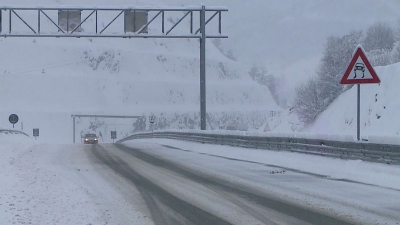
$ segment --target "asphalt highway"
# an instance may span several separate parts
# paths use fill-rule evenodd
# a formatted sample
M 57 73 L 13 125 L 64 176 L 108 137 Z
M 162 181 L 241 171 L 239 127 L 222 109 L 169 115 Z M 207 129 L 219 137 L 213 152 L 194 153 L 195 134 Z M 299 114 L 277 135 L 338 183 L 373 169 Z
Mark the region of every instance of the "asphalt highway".
M 173 225 L 186 224 L 201 225 L 256 224 L 322 224 L 327 225 L 354 224 L 355 221 L 328 211 L 319 210 L 275 195 L 269 194 L 268 189 L 264 191 L 250 185 L 245 185 L 241 182 L 221 176 L 217 173 L 207 173 L 197 165 L 189 166 L 178 162 L 160 154 L 156 154 L 145 149 L 129 147 L 122 145 L 101 144 L 91 146 L 90 152 L 96 160 L 126 180 L 137 189 L 144 201 L 154 224 L 159 225 Z M 179 150 L 164 145 L 164 151 L 174 151 L 179 154 Z M 301 178 L 309 175 L 300 174 Z M 323 179 L 314 177 L 311 179 Z M 247 162 L 237 162 L 242 164 Z M 197 157 L 194 153 L 193 157 Z

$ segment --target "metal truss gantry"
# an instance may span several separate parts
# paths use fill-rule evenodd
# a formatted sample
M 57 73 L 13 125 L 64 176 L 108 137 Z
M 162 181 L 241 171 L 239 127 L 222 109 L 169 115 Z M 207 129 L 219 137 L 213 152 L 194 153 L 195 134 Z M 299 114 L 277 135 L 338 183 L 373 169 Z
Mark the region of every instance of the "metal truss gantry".
M 8 38 L 11 37 L 19 37 L 23 38 L 32 37 L 37 38 L 41 37 L 54 38 L 72 37 L 77 38 L 180 38 L 194 38 L 200 40 L 200 105 L 201 127 L 202 131 L 206 129 L 206 38 L 228 38 L 228 36 L 222 34 L 222 13 L 229 10 L 222 7 L 208 7 L 204 6 L 198 7 L 165 8 L 149 7 L 132 7 L 122 8 L 100 7 L 30 7 L 22 7 L 0 6 L 0 37 Z M 116 20 L 125 12 L 147 12 L 150 16 L 146 24 L 132 32 L 128 32 L 122 27 L 117 31 L 108 31 L 111 25 L 117 23 Z M 84 16 L 81 22 L 76 26 L 70 29 L 68 24 L 64 30 L 52 16 L 61 11 L 67 11 L 67 16 L 69 11 L 80 11 Z M 177 26 L 185 19 L 189 19 L 189 26 L 186 33 L 180 34 L 175 33 Z M 218 17 L 216 34 L 206 34 L 206 25 L 216 19 Z M 99 30 L 99 21 L 104 21 L 104 13 L 115 13 L 116 15 L 103 27 Z M 166 26 L 166 16 L 170 13 L 182 13 L 179 21 L 167 21 L 170 26 Z M 15 22 L 24 23 L 26 30 L 23 32 L 13 29 Z M 42 28 L 44 20 L 50 21 L 54 30 L 47 31 Z M 31 16 L 29 20 L 22 18 L 24 13 L 33 13 L 37 19 L 33 20 Z M 149 27 L 157 22 L 159 29 L 151 29 L 144 33 Z M 88 20 L 94 17 L 94 22 L 90 24 Z M 198 26 L 194 21 L 198 19 Z M 84 27 L 83 31 L 79 30 Z M 36 24 L 34 27 L 32 23 Z

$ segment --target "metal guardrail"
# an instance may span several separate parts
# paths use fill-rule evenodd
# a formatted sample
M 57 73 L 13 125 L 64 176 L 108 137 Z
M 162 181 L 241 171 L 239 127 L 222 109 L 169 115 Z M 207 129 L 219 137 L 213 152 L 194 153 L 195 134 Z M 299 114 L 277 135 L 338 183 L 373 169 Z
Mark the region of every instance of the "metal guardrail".
M 350 142 L 344 142 L 316 139 L 296 138 L 274 137 L 260 137 L 233 135 L 211 134 L 172 132 L 156 132 L 154 133 L 147 133 L 135 134 L 120 140 L 116 143 L 121 143 L 129 140 L 149 138 L 163 138 L 189 141 L 212 144 L 225 145 L 248 148 L 271 150 L 286 151 L 331 157 L 345 159 L 357 159 L 367 161 L 389 164 L 400 164 L 400 145 L 376 144 L 372 143 Z
M 0 133 L 11 134 L 21 134 L 26 136 L 29 137 L 29 135 L 24 132 L 17 130 L 16 130 L 0 129 Z

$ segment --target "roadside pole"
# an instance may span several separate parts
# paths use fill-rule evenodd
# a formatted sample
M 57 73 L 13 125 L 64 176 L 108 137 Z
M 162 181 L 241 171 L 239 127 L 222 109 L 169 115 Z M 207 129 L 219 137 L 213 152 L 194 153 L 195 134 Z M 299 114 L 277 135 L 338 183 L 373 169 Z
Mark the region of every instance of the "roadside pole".
M 374 70 L 366 56 L 366 55 L 361 45 L 358 45 L 355 50 L 351 61 L 347 69 L 340 82 L 341 85 L 353 84 L 351 85 L 357 84 L 357 140 L 360 141 L 361 139 L 361 84 L 371 84 L 380 83 L 380 79 Z
M 361 108 L 360 110 L 360 105 L 361 89 L 360 91 L 361 85 L 359 84 L 357 84 L 357 140 L 359 141 L 361 140 L 360 135 L 360 114 Z

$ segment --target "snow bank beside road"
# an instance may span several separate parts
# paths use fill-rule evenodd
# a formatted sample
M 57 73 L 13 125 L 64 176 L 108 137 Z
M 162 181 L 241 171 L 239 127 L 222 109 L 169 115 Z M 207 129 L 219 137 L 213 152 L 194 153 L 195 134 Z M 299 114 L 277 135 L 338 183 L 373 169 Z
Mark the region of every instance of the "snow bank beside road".
M 252 149 L 225 146 L 213 145 L 165 139 L 143 139 L 125 142 L 123 143 L 132 146 L 136 143 L 154 143 L 171 146 L 194 152 L 242 160 L 282 167 L 323 176 L 333 179 L 354 181 L 368 184 L 400 190 L 400 166 L 390 165 L 360 161 L 361 160 L 346 160 L 310 155 L 294 153 Z
M 0 224 L 52 224 L 75 225 L 80 224 L 84 225 L 91 224 L 139 224 L 147 225 L 153 223 L 144 209 L 139 210 L 141 200 L 136 197 L 135 188 L 128 189 L 130 194 L 128 198 L 111 184 L 118 183 L 119 187 L 124 187 L 124 180 L 113 175 L 90 157 L 91 145 L 60 145 L 38 144 L 20 135 L 0 135 L 0 177 Z M 133 200 L 137 205 L 132 204 Z
M 400 105 L 399 90 L 398 85 L 400 81 L 400 63 L 374 68 L 376 72 L 381 80 L 381 84 L 369 84 L 361 85 L 361 137 L 367 137 L 372 141 L 376 143 L 383 143 L 400 144 L 399 138 L 400 130 L 400 124 L 399 115 Z M 305 130 L 306 132 L 322 134 L 344 134 L 355 136 L 357 129 L 357 87 L 355 86 L 342 94 L 323 112 L 317 117 L 316 121 Z

